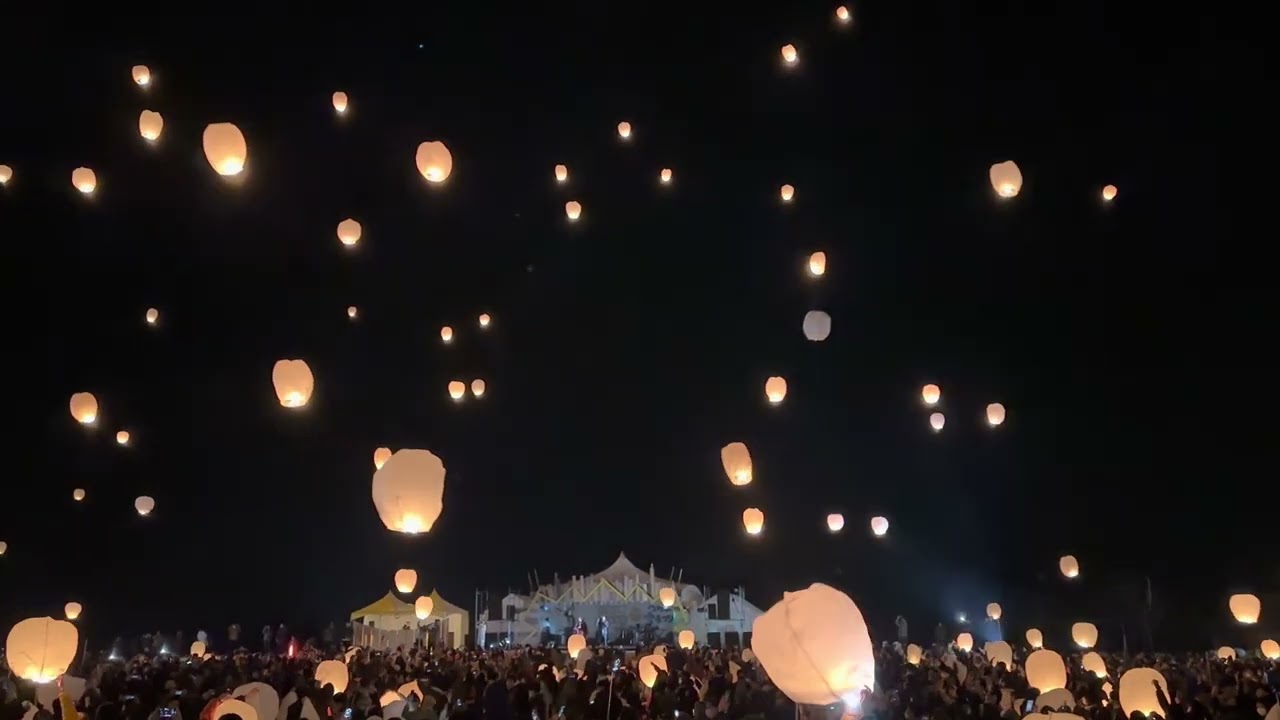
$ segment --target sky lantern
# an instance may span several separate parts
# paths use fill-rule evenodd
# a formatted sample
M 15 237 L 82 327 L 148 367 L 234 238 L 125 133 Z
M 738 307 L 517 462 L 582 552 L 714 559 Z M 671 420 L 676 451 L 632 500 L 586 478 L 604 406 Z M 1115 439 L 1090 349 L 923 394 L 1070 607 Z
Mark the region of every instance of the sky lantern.
M 582 207 L 580 203 L 576 201 L 568 201 L 565 206 L 565 211 L 567 216 L 570 221 L 575 221 L 581 216 Z
M 372 482 L 372 497 L 379 516 L 386 527 L 392 531 L 411 534 L 429 531 L 442 512 L 446 470 L 440 458 L 426 450 L 414 449 L 402 449 L 391 456 L 382 467 L 375 472 Z
M 335 110 L 338 114 L 345 114 L 348 107 L 348 97 L 346 93 L 341 91 L 333 92 L 332 99 L 332 103 Z
M 93 424 L 97 418 L 99 409 L 97 399 L 92 393 L 86 392 L 72 394 L 69 405 L 71 415 L 76 421 L 86 425 Z
M 673 175 L 671 168 L 663 168 L 660 173 L 660 182 L 664 183 L 670 183 Z
M 789 184 L 783 184 L 780 188 L 780 197 L 783 202 L 790 202 L 794 196 L 794 187 Z
M 764 523 L 764 513 L 760 510 L 756 508 L 747 508 L 742 515 L 744 527 L 746 531 L 749 535 L 757 535 L 762 531 Z
M 659 591 L 658 596 L 661 603 L 664 608 L 670 608 L 677 602 L 677 594 L 674 588 L 670 587 L 662 587 Z
M 932 429 L 936 432 L 941 431 L 945 425 L 945 417 L 943 413 L 939 412 L 935 412 L 930 415 L 929 422 Z
M 818 342 L 824 341 L 829 336 L 831 329 L 831 318 L 826 312 L 820 311 L 810 311 L 806 313 L 803 322 L 803 331 L 806 338 L 811 341 Z
M 1261 605 L 1259 598 L 1251 594 L 1236 594 L 1229 597 L 1229 608 L 1237 621 L 1244 624 L 1256 624 L 1260 617 Z
M 132 67 L 131 73 L 134 82 L 141 87 L 145 87 L 149 85 L 151 81 L 151 73 L 149 69 L 146 65 L 136 65 Z
M 1025 637 L 1029 646 L 1036 649 L 1039 649 L 1043 647 L 1043 636 L 1040 630 L 1034 628 L 1026 630 Z
M 1273 660 L 1280 659 L 1280 643 L 1271 639 L 1265 639 L 1260 644 L 1260 652 L 1265 657 Z
M 297 408 L 304 407 L 308 402 L 314 390 L 314 378 L 311 370 L 304 360 L 296 359 L 282 359 L 275 363 L 272 374 L 272 378 L 276 393 L 281 405 L 287 408 Z
M 13 171 L 11 167 L 0 163 L 0 185 L 8 184 L 6 183 L 13 178 Z
M 568 170 L 566 165 L 561 164 L 557 164 L 554 169 L 554 172 L 557 182 L 562 183 L 566 182 L 568 178 Z
M 921 396 L 924 403 L 928 406 L 936 405 L 939 401 L 941 396 L 940 388 L 935 384 L 925 384 L 921 391 Z
M 450 381 L 447 387 L 450 397 L 456 401 L 464 398 L 466 391 L 466 385 L 463 381 L 455 380 L 454 381 Z
M 1038 689 L 1043 693 L 1052 690 L 1066 687 L 1067 676 L 1065 664 L 1061 656 L 1057 653 L 1051 650 L 1040 649 L 1030 654 L 1025 661 L 1025 673 L 1029 684 Z
M 1158 698 L 1156 684 L 1167 698 L 1171 698 L 1166 680 L 1160 672 L 1152 668 L 1131 668 L 1120 677 L 1118 690 L 1120 706 L 1127 717 L 1135 712 L 1148 716 L 1155 714 L 1163 716 L 1164 712 Z
M 1081 663 L 1084 670 L 1091 672 L 1098 677 L 1107 677 L 1107 671 L 1105 661 L 1097 652 L 1089 651 L 1083 655 Z
M 1011 198 L 1017 196 L 1023 183 L 1022 173 L 1014 161 L 1006 161 L 1001 163 L 993 164 L 990 169 L 989 174 L 991 185 L 999 196 L 1003 198 Z
M 753 621 L 751 648 L 769 677 L 784 694 L 797 704 L 827 705 L 857 697 L 864 687 L 875 688 L 875 652 L 862 613 L 849 596 L 824 584 L 816 583 L 804 590 L 784 593 L 785 597 Z
M 440 333 L 441 338 L 444 343 L 449 343 L 452 341 L 454 333 L 450 326 L 442 326 Z
M 433 609 L 433 599 L 429 596 L 419 596 L 414 603 L 415 616 L 420 620 L 424 620 L 428 619 Z
M 155 509 L 155 500 L 148 496 L 139 496 L 135 501 L 134 506 L 137 513 L 141 516 L 147 516 Z
M 206 158 L 213 169 L 221 176 L 233 176 L 241 173 L 247 160 L 247 145 L 241 130 L 234 123 L 216 123 L 206 126 L 203 135 L 203 146 Z
M 622 121 L 617 126 L 617 134 L 623 139 L 627 139 L 631 136 L 632 128 L 630 123 L 626 121 Z
M 883 537 L 887 532 L 889 528 L 889 521 L 884 516 L 876 516 L 871 519 L 870 526 L 873 533 L 876 537 Z
M 478 323 L 480 328 L 484 329 L 489 327 L 492 321 L 491 316 L 487 313 L 481 313 L 478 317 Z
M 825 274 L 827 258 L 825 252 L 818 251 L 811 254 L 808 261 L 808 270 L 811 275 L 815 277 L 819 277 Z
M 486 389 L 486 382 L 482 379 L 474 379 L 470 385 L 473 396 L 478 398 L 484 396 Z
M 721 449 L 722 466 L 732 485 L 740 486 L 750 484 L 753 478 L 753 471 L 751 458 L 747 446 L 741 442 L 732 442 Z
M 843 529 L 845 522 L 843 515 L 838 513 L 832 513 L 827 516 L 826 520 L 827 526 L 830 532 L 838 532 Z
M 203 658 L 203 657 L 207 651 L 207 646 L 205 642 L 197 640 L 191 644 L 188 655 L 198 658 Z
M 76 620 L 81 614 L 83 609 L 81 604 L 76 602 L 68 602 L 64 607 L 64 612 L 67 620 L 72 621 Z
M 337 227 L 337 237 L 344 246 L 350 247 L 356 245 L 360 239 L 362 234 L 362 228 L 359 222 L 349 218 L 340 222 Z
M 1102 198 L 1108 202 L 1114 200 L 1118 193 L 1118 189 L 1115 185 L 1107 184 L 1102 191 Z
M 1073 555 L 1065 555 L 1059 559 L 1059 565 L 1060 571 L 1065 578 L 1074 578 L 1078 576 L 1080 571 L 1078 560 Z
M 7 550 L 7 543 L 3 541 L 0 541 L 0 556 L 3 556 Z
M 970 633 L 964 632 L 957 635 L 955 642 L 956 647 L 960 650 L 966 652 L 972 651 L 974 643 L 974 639 Z
M 349 319 L 356 319 L 358 315 L 358 308 L 355 306 L 349 306 L 347 309 L 347 315 Z
M 1082 648 L 1091 648 L 1096 645 L 1098 637 L 1098 632 L 1096 627 L 1092 623 L 1084 622 L 1078 622 L 1072 625 L 1072 637 L 1074 642 Z
M 429 183 L 442 183 L 450 176 L 452 169 L 452 155 L 444 143 L 437 141 L 428 141 L 420 144 L 416 152 L 415 162 L 420 173 Z
M 157 323 L 159 315 L 158 309 L 154 308 L 149 308 L 145 314 L 145 320 L 148 325 L 154 325 Z
M 6 660 L 10 670 L 23 679 L 40 684 L 50 683 L 65 674 L 74 660 L 79 640 L 78 631 L 72 623 L 47 617 L 24 619 L 13 626 L 8 634 L 6 642 Z
M 394 583 L 397 590 L 401 593 L 408 593 L 412 592 L 416 585 L 418 577 L 416 571 L 409 569 L 400 569 L 394 575 Z
M 787 44 L 781 47 L 780 52 L 782 58 L 785 63 L 789 65 L 795 64 L 798 59 L 797 49 L 791 44 Z
M 91 194 L 96 190 L 97 180 L 95 172 L 91 169 L 83 167 L 79 167 L 74 170 L 72 174 L 72 185 L 83 194 Z
M 325 660 L 318 664 L 315 670 L 314 675 L 317 685 L 322 688 L 327 685 L 332 685 L 334 694 L 344 692 L 349 682 L 349 674 L 347 666 L 340 660 Z
M 690 650 L 694 647 L 696 638 L 692 630 L 686 629 L 679 632 L 677 640 L 679 647 L 685 650 Z
M 116 434 L 115 438 L 118 445 L 127 446 L 131 440 L 131 435 L 129 431 L 125 430 L 119 430 Z
M 785 379 L 779 376 L 774 376 L 767 379 L 765 386 L 765 391 L 767 398 L 770 403 L 775 405 L 781 403 L 785 397 L 787 392 L 787 384 Z
M 835 15 L 838 21 L 846 24 L 851 21 L 851 16 L 850 12 L 846 6 L 842 5 L 836 8 Z
M 987 616 L 989 619 L 997 621 L 1001 619 L 1002 615 L 1002 609 L 999 603 L 993 602 L 987 605 L 986 610 Z
M 77 502 L 83 501 L 86 496 L 86 491 L 81 488 L 77 488 L 73 490 L 73 500 Z
M 1004 422 L 1006 415 L 1005 407 L 999 403 L 990 403 L 986 409 L 986 417 L 987 421 L 990 426 L 998 426 Z
M 163 117 L 157 112 L 143 109 L 139 117 L 139 130 L 140 134 L 145 140 L 154 141 L 158 139 L 163 129 Z
M 373 460 L 375 467 L 375 471 L 381 469 L 392 456 L 392 451 L 386 447 L 378 447 L 373 454 Z
M 568 638 L 566 649 L 571 659 L 577 659 L 579 653 L 586 649 L 587 645 L 585 636 L 580 633 L 575 633 Z
M 923 652 L 921 646 L 911 643 L 906 646 L 905 654 L 905 658 L 908 663 L 914 665 L 919 665 L 921 661 Z
M 648 688 L 652 688 L 656 682 L 660 672 L 668 672 L 666 657 L 655 654 L 651 654 L 640 658 L 637 664 L 638 674 L 643 684 Z
M 1007 642 L 1000 640 L 985 643 L 984 652 L 992 666 L 1003 663 L 1008 671 L 1014 668 L 1012 647 Z

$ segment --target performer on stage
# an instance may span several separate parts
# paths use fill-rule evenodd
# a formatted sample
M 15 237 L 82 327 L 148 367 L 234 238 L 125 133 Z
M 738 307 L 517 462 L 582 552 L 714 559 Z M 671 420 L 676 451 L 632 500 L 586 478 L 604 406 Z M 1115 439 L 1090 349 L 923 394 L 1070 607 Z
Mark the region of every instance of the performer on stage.
M 597 623 L 598 637 L 603 646 L 608 644 L 608 634 L 609 624 L 606 616 L 601 615 Z

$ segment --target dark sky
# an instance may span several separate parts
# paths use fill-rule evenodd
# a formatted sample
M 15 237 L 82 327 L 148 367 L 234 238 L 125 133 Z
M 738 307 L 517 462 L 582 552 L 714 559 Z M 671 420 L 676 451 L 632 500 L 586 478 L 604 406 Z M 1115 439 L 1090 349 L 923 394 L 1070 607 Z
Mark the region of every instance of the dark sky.
M 851 592 L 881 637 L 900 611 L 921 631 L 941 617 L 1001 599 L 1009 625 L 1065 634 L 1071 621 L 1121 622 L 1149 575 L 1160 603 L 1216 624 L 1231 590 L 1280 590 L 1269 336 L 1276 325 L 1261 213 L 1262 49 L 1208 7 L 1163 13 L 1091 0 L 1076 3 L 857 3 L 852 28 L 836 27 L 832 3 L 595 3 L 515 9 L 483 4 L 407 16 L 143 18 L 121 35 L 46 18 L 10 25 L 0 110 L 0 158 L 16 175 L 0 192 L 8 382 L 0 572 L 0 625 L 83 601 L 85 633 L 99 637 L 130 631 L 328 620 L 381 596 L 401 565 L 469 609 L 475 588 L 526 588 L 526 572 L 592 573 L 625 551 L 636 564 L 710 585 L 741 585 L 766 608 L 782 591 L 825 580 Z M 430 448 L 448 467 L 444 514 L 429 535 L 405 539 L 383 529 L 368 494 L 376 446 Z M 248 173 L 238 188 L 214 175 L 200 151 L 204 126 L 234 121 L 249 140 Z M 304 357 L 316 373 L 316 393 L 304 413 L 281 409 L 271 388 L 274 361 Z M 413 168 L 416 145 L 437 138 L 453 149 L 454 171 L 446 184 L 429 188 Z M 720 470 L 719 447 L 737 439 L 753 450 L 756 483 L 733 489 Z M 1014 158 L 1026 178 L 1020 197 L 1001 203 L 986 180 L 989 165 Z M 90 389 L 102 403 L 100 427 L 86 432 L 66 411 L 70 394 Z M 923 382 L 941 384 L 948 426 L 935 436 L 918 397 Z M 806 342 L 800 320 L 809 309 L 828 310 L 835 326 L 828 342 Z M 453 404 L 447 381 L 486 378 L 484 400 Z M 136 134 L 141 109 L 161 111 L 165 130 L 154 148 Z M 1066 551 L 1081 558 L 1083 582 L 1064 589 L 1055 562 Z M 739 515 L 750 504 L 767 512 L 765 535 L 746 539 Z M 98 193 L 85 199 L 68 182 L 79 164 L 97 170 Z M 777 373 L 791 383 L 784 405 L 767 407 L 762 382 Z M 364 225 L 359 247 L 345 251 L 333 231 L 348 216 Z M 810 251 L 828 253 L 828 275 L 814 282 L 802 270 Z M 993 432 L 981 419 L 987 402 L 1005 403 L 1009 421 Z M 865 528 L 874 513 L 891 517 L 891 537 L 877 543 Z M 143 92 L 129 78 L 132 64 L 149 64 L 156 81 Z M 831 537 L 822 522 L 831 510 L 847 515 L 846 532 Z M 799 67 L 781 69 L 779 46 L 798 46 Z M 132 512 L 139 493 L 157 498 L 152 518 Z M 349 116 L 334 116 L 332 91 L 350 94 Z M 569 226 L 562 205 L 582 201 L 583 221 Z M 570 166 L 567 188 L 551 179 L 556 162 Z M 791 206 L 777 202 L 782 182 L 798 189 Z M 458 330 L 453 347 L 440 345 L 441 324 Z M 1120 187 L 1110 207 L 1098 199 L 1105 183 Z M 160 328 L 143 324 L 146 307 L 161 309 Z M 617 140 L 619 120 L 634 124 L 631 143 Z M 132 448 L 112 442 L 121 426 L 134 433 Z M 495 318 L 486 334 L 474 322 L 483 310 Z

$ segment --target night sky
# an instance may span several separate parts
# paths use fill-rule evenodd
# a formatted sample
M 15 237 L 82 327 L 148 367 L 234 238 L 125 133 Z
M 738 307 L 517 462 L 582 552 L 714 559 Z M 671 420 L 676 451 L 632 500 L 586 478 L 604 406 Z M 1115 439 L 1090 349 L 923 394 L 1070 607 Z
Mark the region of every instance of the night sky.
M 82 632 L 100 640 L 128 632 L 339 620 L 387 591 L 395 568 L 417 568 L 421 585 L 470 610 L 476 588 L 528 590 L 527 576 L 597 572 L 624 550 L 637 565 L 713 587 L 742 585 L 757 606 L 817 580 L 848 590 L 882 639 L 899 611 L 927 638 L 935 621 L 1001 601 L 1008 629 L 1034 625 L 1063 638 L 1074 620 L 1096 621 L 1109 648 L 1134 621 L 1149 576 L 1158 608 L 1157 645 L 1207 646 L 1225 619 L 1228 593 L 1280 591 L 1270 344 L 1276 318 L 1261 207 L 1262 51 L 1209 9 L 1132 15 L 1120 2 L 1048 3 L 858 3 L 842 28 L 828 3 L 570 5 L 515 10 L 483 5 L 371 20 L 310 11 L 288 20 L 242 18 L 243 31 L 213 32 L 218 20 L 142 18 L 123 36 L 45 19 L 11 26 L 0 113 L 0 158 L 16 175 L 0 192 L 7 347 L 0 626 L 83 602 Z M 385 531 L 369 498 L 374 448 L 430 448 L 448 467 L 444 513 L 429 534 L 409 538 Z M 199 136 L 207 123 L 236 122 L 250 146 L 244 179 L 226 183 L 205 162 Z M 271 385 L 272 364 L 296 356 L 311 364 L 317 389 L 305 411 L 280 408 Z M 414 167 L 414 149 L 425 140 L 444 140 L 455 160 L 447 183 L 428 186 Z M 732 488 L 720 467 L 719 447 L 738 439 L 753 451 L 755 483 Z M 997 199 L 986 177 L 990 164 L 1013 158 L 1026 179 L 1017 199 Z M 918 394 L 926 381 L 941 385 L 947 427 L 935 435 Z M 84 389 L 102 404 L 97 429 L 78 426 L 66 403 Z M 830 339 L 806 342 L 800 321 L 813 308 L 832 314 Z M 161 111 L 165 130 L 153 147 L 137 135 L 141 109 Z M 486 397 L 453 403 L 447 381 L 485 378 Z M 766 511 L 764 535 L 748 539 L 740 524 L 747 505 Z M 69 173 L 84 164 L 98 173 L 95 195 L 76 193 Z M 349 216 L 364 226 L 359 246 L 343 248 L 334 227 Z M 768 375 L 788 378 L 786 402 L 770 408 L 762 391 Z M 1079 556 L 1084 574 L 1068 587 L 1055 569 L 1062 553 Z M 804 261 L 816 249 L 828 253 L 827 275 L 809 278 Z M 997 400 L 1009 409 L 1004 426 L 987 428 L 982 410 Z M 881 513 L 893 522 L 888 538 L 871 539 L 866 522 Z M 824 515 L 840 511 L 848 522 L 842 535 L 827 533 Z M 133 513 L 138 494 L 157 499 L 152 517 Z M 139 62 L 154 74 L 144 91 L 129 76 Z M 796 44 L 800 63 L 784 69 L 778 48 Z M 347 116 L 334 115 L 333 91 L 349 93 Z M 583 219 L 568 224 L 563 205 L 580 200 Z M 782 182 L 796 186 L 794 203 L 778 201 Z M 569 165 L 569 183 L 555 184 L 554 164 Z M 624 144 L 614 128 L 625 119 L 635 130 Z

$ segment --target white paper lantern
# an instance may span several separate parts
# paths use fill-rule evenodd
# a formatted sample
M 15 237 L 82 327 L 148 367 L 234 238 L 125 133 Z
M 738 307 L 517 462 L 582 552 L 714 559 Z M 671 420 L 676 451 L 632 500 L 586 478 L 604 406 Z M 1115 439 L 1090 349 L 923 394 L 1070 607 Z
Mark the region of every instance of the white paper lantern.
M 932 429 L 936 432 L 940 432 L 945 426 L 945 415 L 940 412 L 935 412 L 930 415 L 929 422 Z
M 95 191 L 97 183 L 96 173 L 91 169 L 83 167 L 79 167 L 74 170 L 72 174 L 72 185 L 83 194 L 89 195 Z
M 1061 656 L 1054 651 L 1041 649 L 1031 653 L 1025 661 L 1025 670 L 1028 683 L 1042 692 L 1066 687 L 1067 676 L 1065 664 Z
M 566 182 L 568 178 L 568 170 L 566 165 L 559 164 L 554 167 L 554 172 L 557 182 L 562 183 Z
M 72 394 L 69 406 L 72 417 L 81 424 L 88 425 L 95 423 L 98 415 L 98 403 L 95 396 L 88 391 Z
M 999 403 L 992 403 L 987 406 L 986 411 L 986 418 L 989 425 L 994 427 L 1000 425 L 1005 421 L 1006 413 L 1004 406 Z
M 136 65 L 132 67 L 131 73 L 133 80 L 139 87 L 147 87 L 151 82 L 152 78 L 151 73 L 148 67 L 144 65 Z
M 189 654 L 191 657 L 201 658 L 205 655 L 207 648 L 205 641 L 196 640 L 191 644 Z
M 414 602 L 415 617 L 420 620 L 428 620 L 433 609 L 433 599 L 429 596 L 420 596 Z
M 148 110 L 144 110 L 140 113 L 139 120 L 139 133 L 145 140 L 154 142 L 158 139 L 163 129 L 163 118 L 160 113 Z
M 687 629 L 681 630 L 678 636 L 678 643 L 681 648 L 685 650 L 691 650 L 695 644 L 695 636 L 694 631 Z
M 416 585 L 418 577 L 416 571 L 409 569 L 399 569 L 394 576 L 394 583 L 397 590 L 401 593 L 406 594 L 412 592 Z
M 1256 624 L 1260 618 L 1261 604 L 1257 596 L 1250 594 L 1236 594 L 1229 597 L 1229 608 L 1237 621 L 1244 624 Z
M 233 176 L 242 172 L 247 161 L 247 145 L 243 134 L 234 123 L 215 123 L 207 126 L 203 134 L 203 146 L 207 161 L 218 174 L 224 176 Z
M 349 218 L 340 222 L 337 227 L 337 237 L 344 246 L 351 247 L 356 245 L 362 237 L 362 227 L 360 223 L 353 219 Z
M 1080 569 L 1078 560 L 1073 555 L 1066 555 L 1060 558 L 1059 563 L 1060 572 L 1067 578 L 1074 578 L 1079 575 Z
M 444 143 L 437 141 L 428 141 L 420 144 L 416 152 L 415 161 L 420 174 L 430 183 L 440 183 L 445 181 L 450 175 L 452 171 L 452 157 L 451 153 Z
M 725 472 L 732 485 L 739 486 L 750 484 L 753 478 L 753 469 L 751 457 L 747 446 L 741 442 L 733 442 L 723 447 L 721 451 L 722 464 Z
M 1131 668 L 1120 677 L 1118 690 L 1120 705 L 1126 717 L 1136 712 L 1149 716 L 1155 714 L 1165 716 L 1158 699 L 1156 685 L 1158 684 L 1166 699 L 1171 698 L 1167 682 L 1161 673 L 1151 668 Z
M 375 470 L 381 469 L 390 458 L 392 456 L 392 452 L 389 448 L 383 447 L 379 447 L 374 451 L 373 460 L 375 466 Z
M 581 215 L 582 207 L 580 203 L 576 201 L 570 201 L 566 203 L 565 208 L 566 215 L 570 221 L 577 221 Z
M 998 621 L 1002 616 L 1002 607 L 997 603 L 993 602 L 988 604 L 986 608 L 987 618 Z
M 1280 643 L 1271 639 L 1265 639 L 1260 644 L 1260 652 L 1263 657 L 1273 660 L 1280 659 Z
M 1084 670 L 1091 672 L 1098 677 L 1103 677 L 1107 676 L 1107 672 L 1105 660 L 1097 652 L 1091 651 L 1086 653 L 1082 657 L 1081 664 Z
M 921 391 L 921 396 L 925 405 L 930 406 L 936 405 L 939 402 L 941 395 L 940 387 L 935 384 L 925 384 Z
M 392 531 L 411 534 L 429 531 L 442 513 L 446 470 L 440 458 L 425 450 L 415 449 L 403 449 L 394 453 L 386 463 L 374 473 L 372 484 L 372 495 L 375 507 L 384 525 Z
M 922 658 L 922 650 L 920 646 L 915 644 L 908 644 L 906 648 L 906 659 L 909 664 L 915 665 L 919 665 Z
M 803 322 L 803 331 L 806 338 L 811 341 L 818 342 L 824 341 L 829 336 L 831 329 L 831 318 L 826 312 L 820 311 L 811 311 L 805 314 Z
M 843 529 L 845 523 L 843 515 L 838 513 L 832 513 L 827 516 L 826 521 L 829 531 L 835 533 Z
M 870 526 L 873 533 L 876 537 L 883 537 L 887 532 L 889 528 L 889 521 L 884 516 L 876 516 L 871 519 Z
M 974 640 L 971 634 L 963 631 L 962 633 L 958 634 L 955 640 L 955 644 L 958 649 L 965 652 L 969 652 L 973 650 Z
M 997 195 L 1003 198 L 1011 198 L 1017 196 L 1020 191 L 1023 181 L 1022 175 L 1017 165 L 1012 161 L 1006 161 L 1001 163 L 993 164 L 990 169 L 989 174 L 991 184 Z
M 136 498 L 134 506 L 137 513 L 141 516 L 148 516 L 154 509 L 156 504 L 154 499 L 148 496 L 141 496 Z
M 779 191 L 782 202 L 791 202 L 794 196 L 794 187 L 789 184 L 783 184 Z
M 995 666 L 1003 663 L 1007 670 L 1012 670 L 1014 667 L 1012 647 L 1005 641 L 999 640 L 986 643 L 984 650 L 987 657 L 991 665 Z
M 1072 625 L 1072 637 L 1074 642 L 1082 648 L 1091 648 L 1096 645 L 1098 637 L 1098 632 L 1096 627 L 1091 623 L 1083 622 L 1079 622 Z
M 622 120 L 617 127 L 617 132 L 620 137 L 625 140 L 630 138 L 632 131 L 631 123 Z
M 9 165 L 0 164 L 0 187 L 6 184 L 13 178 L 13 170 Z
M 283 359 L 276 362 L 273 368 L 272 379 L 278 400 L 283 407 L 290 408 L 300 408 L 306 406 L 314 390 L 314 377 L 310 368 L 304 360 L 296 359 Z
M 72 621 L 76 620 L 81 615 L 83 608 L 81 604 L 76 602 L 68 602 L 64 607 L 64 613 L 67 620 Z
M 670 587 L 662 587 L 659 591 L 658 596 L 661 603 L 664 608 L 670 608 L 677 602 L 677 594 L 674 588 Z
M 638 674 L 642 682 L 647 688 L 652 688 L 658 678 L 660 672 L 667 672 L 668 668 L 666 658 L 656 654 L 641 657 L 637 664 Z
M 763 512 L 757 508 L 747 508 L 742 514 L 744 528 L 749 535 L 759 535 L 763 528 L 765 517 Z
M 258 718 L 262 720 L 274 720 L 279 709 L 281 701 L 279 695 L 271 686 L 261 682 L 252 682 L 235 688 L 232 693 L 233 698 L 240 698 L 253 707 Z
M 787 392 L 787 383 L 785 379 L 779 376 L 775 376 L 767 379 L 765 386 L 765 390 L 766 396 L 770 404 L 776 405 L 781 403 L 785 397 Z
M 333 92 L 332 99 L 332 103 L 335 110 L 338 114 L 345 114 L 349 102 L 347 94 L 341 91 Z
M 49 683 L 66 673 L 75 658 L 79 637 L 77 629 L 72 623 L 47 617 L 23 619 L 10 629 L 6 642 L 6 663 L 14 674 L 26 680 L 40 684 Z
M 1043 636 L 1041 631 L 1035 628 L 1031 628 L 1026 631 L 1025 636 L 1028 644 L 1031 648 L 1038 649 L 1043 647 Z
M 571 659 L 576 659 L 581 652 L 586 649 L 587 644 L 586 639 L 581 633 L 575 633 L 568 638 L 566 650 Z
M 344 692 L 349 682 L 349 673 L 346 664 L 337 660 L 324 660 L 316 666 L 315 673 L 316 684 L 322 688 L 327 685 L 332 685 L 334 694 Z
M 794 45 L 789 44 L 782 46 L 780 53 L 784 62 L 789 65 L 797 63 L 798 58 L 798 54 Z

